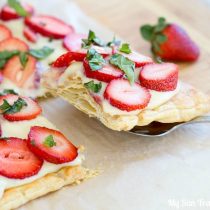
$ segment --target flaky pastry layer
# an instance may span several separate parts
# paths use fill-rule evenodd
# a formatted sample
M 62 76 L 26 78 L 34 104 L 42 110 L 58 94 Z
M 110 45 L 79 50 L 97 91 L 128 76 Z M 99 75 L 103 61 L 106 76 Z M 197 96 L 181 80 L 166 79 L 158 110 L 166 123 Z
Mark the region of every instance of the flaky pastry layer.
M 18 207 L 30 201 L 54 191 L 58 190 L 67 185 L 73 184 L 77 184 L 84 180 L 89 178 L 95 175 L 94 172 L 82 167 L 83 166 L 68 166 L 70 167 L 65 167 L 58 171 L 59 172 L 51 173 L 43 177 L 28 184 L 27 184 L 9 189 L 5 191 L 3 196 L 1 200 L 0 201 L 0 209 L 3 210 L 10 210 Z
M 48 90 L 51 94 L 55 96 L 59 96 L 66 100 L 73 105 L 78 109 L 87 114 L 91 117 L 95 117 L 99 119 L 104 125 L 111 129 L 120 131 L 123 130 L 127 131 L 132 129 L 133 127 L 147 125 L 154 121 L 165 123 L 182 122 L 189 121 L 208 112 L 210 109 L 210 101 L 209 97 L 200 91 L 187 84 L 182 83 L 179 93 L 167 102 L 153 109 L 146 109 L 142 110 L 139 114 L 135 115 L 112 115 L 105 113 L 100 105 L 95 102 L 95 101 L 88 91 L 84 86 L 80 77 L 76 74 L 71 74 L 60 84 L 56 85 L 49 81 L 47 75 L 44 79 L 43 84 Z

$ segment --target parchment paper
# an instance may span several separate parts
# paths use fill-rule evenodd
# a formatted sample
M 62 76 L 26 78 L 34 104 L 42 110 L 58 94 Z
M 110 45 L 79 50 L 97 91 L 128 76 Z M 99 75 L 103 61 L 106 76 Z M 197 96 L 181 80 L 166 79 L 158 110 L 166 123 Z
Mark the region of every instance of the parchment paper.
M 166 137 L 152 139 L 148 138 L 139 137 L 123 132 L 116 132 L 108 129 L 95 119 L 88 118 L 87 116 L 60 99 L 49 99 L 41 102 L 43 107 L 45 116 L 49 119 L 76 144 L 83 144 L 86 148 L 86 158 L 85 165 L 91 168 L 98 168 L 102 170 L 101 175 L 85 182 L 78 186 L 67 187 L 57 192 L 31 202 L 18 209 L 22 210 L 157 210 L 180 209 L 210 209 L 210 125 L 205 124 L 201 125 L 186 126 L 171 134 Z M 85 32 L 89 29 L 96 31 L 102 38 L 111 39 L 114 33 L 101 26 L 91 19 L 83 14 L 77 6 L 71 0 L 34 0 L 29 3 L 33 4 L 39 13 L 50 14 L 54 15 L 74 25 L 78 32 Z

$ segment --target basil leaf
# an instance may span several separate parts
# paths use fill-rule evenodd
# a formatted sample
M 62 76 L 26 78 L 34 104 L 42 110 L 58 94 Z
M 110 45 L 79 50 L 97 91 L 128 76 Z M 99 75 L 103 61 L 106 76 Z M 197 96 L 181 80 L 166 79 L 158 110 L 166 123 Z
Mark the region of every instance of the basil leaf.
M 27 106 L 27 104 L 22 98 L 18 98 L 18 100 L 13 103 L 15 104 L 11 105 L 8 105 L 10 104 L 5 100 L 3 100 L 7 102 L 5 102 L 5 107 L 6 105 L 9 106 L 7 105 L 11 106 L 5 111 L 4 112 L 4 113 L 9 114 L 13 114 L 18 112 L 25 106 Z
M 3 103 L 4 104 L 0 105 L 0 109 L 2 112 L 3 113 L 7 112 L 11 107 L 11 105 L 6 101 L 8 100 L 3 99 Z
M 7 61 L 8 60 L 0 60 L 0 69 L 4 67 Z
M 0 97 L 1 96 L 9 94 L 18 95 L 14 90 L 10 89 L 4 89 L 2 93 L 0 93 Z
M 119 46 L 121 43 L 121 41 L 116 39 L 115 35 L 112 40 L 113 41 L 108 42 L 107 45 L 108 47 L 115 46 Z
M 95 93 L 97 93 L 101 90 L 102 86 L 102 83 L 101 82 L 97 84 L 98 83 L 94 83 L 93 79 L 92 81 L 85 83 L 84 82 L 84 86 L 88 89 L 89 89 Z
M 0 60 L 9 59 L 15 55 L 18 55 L 19 53 L 19 51 L 17 50 L 10 51 L 4 50 L 6 51 L 1 51 L 0 54 Z
M 104 44 L 102 40 L 94 34 L 96 33 L 94 32 L 90 30 L 89 29 L 88 38 L 86 39 L 82 39 L 82 43 L 83 42 L 81 47 L 84 48 L 90 48 L 90 47 L 92 44 L 100 46 L 104 46 Z
M 93 71 L 101 69 L 105 63 L 105 61 L 103 57 L 98 53 L 97 52 L 95 49 L 92 48 L 88 50 L 87 55 L 87 60 L 89 61 L 89 65 L 92 71 L 93 69 Z
M 128 43 L 123 43 L 119 49 L 120 51 L 127 54 L 131 53 L 131 51 L 130 47 Z
M 23 17 L 25 17 L 29 15 L 28 13 L 23 7 L 20 3 L 19 1 L 15 0 L 8 0 L 8 5 L 15 10 L 17 14 Z
M 19 54 L 19 51 L 17 50 L 9 51 L 5 50 L 7 51 L 1 51 L 0 54 L 0 68 L 3 68 L 8 60 L 14 56 Z
M 52 135 L 50 135 L 46 137 L 43 143 L 46 147 L 50 147 L 50 148 L 54 146 L 56 146 L 56 141 L 55 143 L 54 139 Z
M 23 52 L 22 51 L 19 55 L 20 61 L 22 66 L 25 68 L 26 65 L 28 60 L 28 56 L 27 53 Z
M 110 63 L 111 64 L 117 67 L 123 71 L 131 84 L 135 83 L 134 82 L 135 74 L 134 76 L 135 63 L 124 56 L 120 54 L 113 54 L 110 59 L 109 61 Z
M 33 49 L 29 50 L 29 54 L 38 59 L 43 59 L 47 57 L 54 52 L 54 49 L 50 48 L 46 46 L 42 47 L 44 48 L 38 49 Z

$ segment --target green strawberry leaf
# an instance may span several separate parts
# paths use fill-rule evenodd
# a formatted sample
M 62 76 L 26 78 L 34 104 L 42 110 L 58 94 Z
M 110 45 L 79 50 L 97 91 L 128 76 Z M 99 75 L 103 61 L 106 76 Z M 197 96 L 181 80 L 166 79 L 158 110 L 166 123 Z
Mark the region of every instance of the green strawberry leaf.
M 140 29 L 141 34 L 144 39 L 148 41 L 151 41 L 153 37 L 153 33 L 154 27 L 150 25 L 143 25 Z

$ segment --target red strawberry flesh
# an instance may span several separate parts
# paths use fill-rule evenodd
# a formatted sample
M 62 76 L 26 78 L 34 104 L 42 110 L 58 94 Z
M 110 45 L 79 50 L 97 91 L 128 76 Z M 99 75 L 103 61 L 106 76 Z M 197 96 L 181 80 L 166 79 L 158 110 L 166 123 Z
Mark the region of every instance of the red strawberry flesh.
M 10 121 L 15 121 L 30 120 L 36 118 L 40 113 L 41 115 L 42 110 L 40 106 L 33 100 L 29 98 L 25 97 L 21 97 L 27 104 L 27 106 L 25 106 L 18 112 L 10 114 L 5 113 L 4 115 L 3 113 L 4 118 Z M 15 95 L 9 94 L 8 95 L 2 96 L 0 96 L 0 105 L 2 105 L 4 100 L 5 100 L 11 105 L 15 104 L 13 103 L 18 100 L 19 96 Z
M 134 62 L 135 62 L 135 66 L 136 68 L 144 66 L 144 65 L 153 63 L 153 60 L 149 57 L 145 56 L 134 51 L 132 51 L 132 52 L 128 54 L 124 53 L 122 54 L 130 60 Z
M 148 90 L 139 84 L 135 82 L 135 83 L 131 85 L 128 80 L 120 78 L 121 79 L 117 79 L 113 80 L 108 84 L 104 93 L 104 98 L 107 99 L 112 106 L 116 107 L 121 110 L 126 111 L 132 111 L 145 108 L 148 104 L 150 100 L 151 96 Z
M 37 42 L 38 38 L 37 34 L 32 30 L 28 27 L 25 27 L 23 31 L 23 34 L 28 41 L 35 43 Z
M 2 8 L 1 15 L 1 19 L 5 21 L 9 20 L 16 19 L 20 18 L 21 16 L 18 15 L 15 10 L 8 5 L 6 5 Z M 34 12 L 34 10 L 32 6 L 28 4 L 24 4 L 26 3 L 22 4 L 23 8 L 25 9 L 28 14 L 33 14 Z
M 172 63 L 163 63 L 161 64 L 152 64 L 144 66 L 139 75 L 139 80 L 142 86 L 143 86 L 149 89 L 159 91 L 171 91 L 176 89 L 178 81 L 178 66 Z
M 72 26 L 66 24 L 66 23 L 59 19 L 51 16 L 42 15 L 39 15 L 35 16 L 27 17 L 25 20 L 25 24 L 33 30 L 43 35 L 51 38 L 60 39 L 64 38 L 67 35 L 74 32 L 74 30 Z
M 102 69 L 94 71 L 93 70 L 92 71 L 90 67 L 87 59 L 86 58 L 83 62 L 84 69 L 85 73 L 85 75 L 89 78 L 97 79 L 97 80 L 105 82 L 109 82 L 114 79 L 121 78 L 124 74 L 121 70 L 109 64 L 106 64 L 106 65 L 102 67 Z
M 29 48 L 27 44 L 21 40 L 17 38 L 9 38 L 7 39 L 6 39 L 0 42 L 0 52 L 3 51 L 11 51 L 16 50 L 23 51 L 27 51 Z
M 43 127 L 36 126 L 32 126 L 30 130 L 28 137 L 28 145 L 31 150 L 32 151 L 38 156 L 49 162 L 56 164 L 59 164 L 72 161 L 78 156 L 77 148 L 60 132 L 55 130 Z M 51 147 L 46 146 L 44 143 L 46 139 L 49 135 L 52 135 L 54 141 L 57 144 Z
M 16 138 L 3 139 L 5 138 L 1 139 L 0 140 L 0 175 L 10 178 L 17 179 L 23 179 L 37 174 L 40 170 L 42 166 L 43 162 L 43 160 L 39 158 L 30 151 L 27 145 L 27 141 L 22 139 Z
M 5 26 L 1 24 L 0 25 L 0 41 L 2 41 L 11 37 L 12 36 L 12 32 L 9 30 L 11 29 L 9 29 Z

